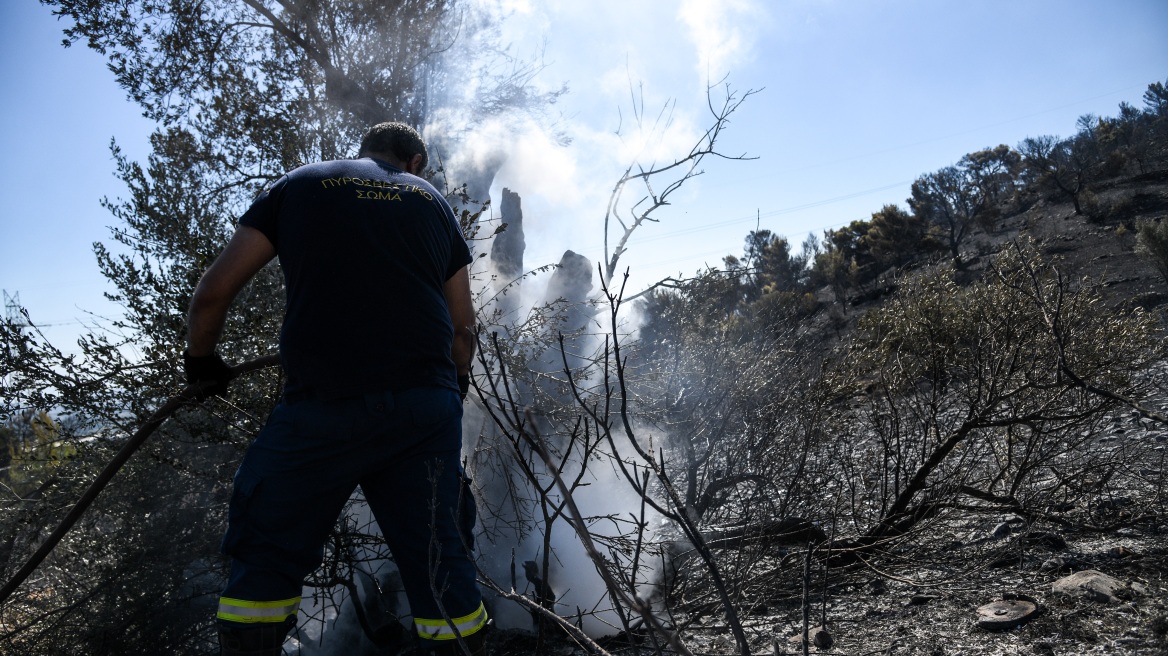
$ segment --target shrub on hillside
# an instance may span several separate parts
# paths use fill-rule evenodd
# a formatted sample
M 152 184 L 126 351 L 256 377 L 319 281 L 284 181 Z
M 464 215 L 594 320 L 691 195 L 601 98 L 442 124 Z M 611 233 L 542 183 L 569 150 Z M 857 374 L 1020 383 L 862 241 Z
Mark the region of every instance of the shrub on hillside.
M 1137 242 L 1137 251 L 1149 258 L 1168 284 L 1168 220 L 1162 218 L 1157 221 L 1148 220 L 1139 222 L 1137 226 L 1138 237 Z

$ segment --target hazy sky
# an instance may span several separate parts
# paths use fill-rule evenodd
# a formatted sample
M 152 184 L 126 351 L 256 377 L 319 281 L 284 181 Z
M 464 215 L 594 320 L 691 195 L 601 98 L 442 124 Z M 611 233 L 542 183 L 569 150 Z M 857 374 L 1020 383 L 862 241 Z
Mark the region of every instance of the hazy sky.
M 600 260 L 604 204 L 615 180 L 638 153 L 668 158 L 687 148 L 705 125 L 705 81 L 727 77 L 734 90 L 762 89 L 741 106 L 719 146 L 726 154 L 758 157 L 748 162 L 707 160 L 704 175 L 687 185 L 659 220 L 639 230 L 623 263 L 633 269 L 632 287 L 640 288 L 659 278 L 719 265 L 724 254 L 739 254 L 745 234 L 757 224 L 800 243 L 808 233 L 866 218 L 885 203 L 905 203 L 912 179 L 954 162 L 967 152 L 1042 134 L 1070 135 L 1080 114 L 1116 115 L 1120 100 L 1139 106 L 1147 83 L 1168 79 L 1168 1 L 1085 2 L 1080 0 L 978 1 L 637 1 L 508 1 L 504 37 L 521 57 L 542 49 L 546 65 L 537 82 L 551 89 L 566 81 L 571 91 L 557 107 L 572 145 L 557 147 L 540 129 L 509 138 L 507 163 L 496 182 L 523 194 L 530 267 L 556 260 L 568 248 Z M 0 5 L 0 140 L 7 154 L 0 162 L 6 191 L 0 198 L 0 288 L 19 297 L 53 339 L 69 341 L 87 312 L 116 313 L 100 296 L 108 288 L 96 269 L 91 242 L 107 240 L 112 218 L 98 201 L 125 195 L 108 150 L 111 137 L 134 159 L 145 159 L 150 126 L 115 84 L 101 57 L 80 45 L 63 49 L 59 23 L 34 0 L 14 0 Z M 677 100 L 671 129 L 658 139 L 644 140 L 631 127 L 630 83 L 643 91 L 646 114 L 652 117 L 671 99 Z

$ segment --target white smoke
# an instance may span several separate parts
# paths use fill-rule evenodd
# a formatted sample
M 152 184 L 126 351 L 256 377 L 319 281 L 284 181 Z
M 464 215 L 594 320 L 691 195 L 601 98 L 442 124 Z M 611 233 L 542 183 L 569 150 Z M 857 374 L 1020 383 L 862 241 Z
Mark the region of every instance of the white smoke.
M 592 52 L 603 51 L 607 43 L 626 43 L 629 55 L 598 71 L 590 71 L 586 83 L 569 81 L 573 88 L 611 103 L 610 120 L 600 124 L 569 118 L 551 128 L 536 117 L 505 117 L 464 127 L 457 111 L 439 117 L 426 131 L 432 134 L 447 132 L 467 135 L 451 146 L 446 170 L 450 181 L 471 180 L 492 170 L 490 225 L 487 234 L 497 225 L 501 190 L 505 187 L 521 195 L 526 246 L 524 270 L 557 263 L 567 249 L 588 256 L 594 267 L 604 259 L 604 220 L 616 180 L 635 163 L 646 166 L 665 164 L 687 154 L 704 130 L 705 97 L 694 103 L 673 100 L 657 90 L 669 86 L 642 82 L 653 77 L 656 62 L 633 51 L 659 39 L 664 51 L 688 48 L 695 67 L 708 60 L 724 66 L 745 54 L 751 41 L 743 34 L 719 51 L 695 37 L 698 20 L 714 20 L 722 36 L 731 33 L 731 24 L 722 16 L 707 11 L 711 5 L 686 4 L 674 25 L 683 38 L 646 29 L 651 20 L 670 19 L 677 11 L 660 6 L 646 13 L 637 31 L 627 31 L 627 21 L 611 20 L 616 8 L 558 4 L 512 3 L 515 13 L 504 27 L 526 31 L 570 18 L 580 26 L 580 40 Z M 480 533 L 476 541 L 480 566 L 501 588 L 510 589 L 514 570 L 515 593 L 533 595 L 534 589 L 523 572 L 525 561 L 544 562 L 543 527 L 538 521 L 538 500 L 531 484 L 519 472 L 513 451 L 476 403 L 469 405 L 464 428 L 467 455 L 480 495 Z M 622 630 L 608 591 L 572 527 L 562 518 L 552 524 L 549 571 L 542 572 L 555 596 L 555 612 L 570 619 L 581 612 L 580 625 L 592 636 L 610 635 Z M 590 529 L 600 540 L 631 535 L 630 518 L 641 516 L 642 501 L 608 454 L 582 464 L 577 457 L 562 475 L 569 481 L 586 466 L 583 482 L 573 496 L 583 515 L 593 518 Z M 529 388 L 518 383 L 528 372 L 512 372 L 520 404 L 535 403 L 540 380 L 561 379 L 559 354 L 543 340 L 554 336 L 555 322 L 536 321 L 545 328 L 542 334 L 507 330 L 504 345 L 527 358 L 527 366 L 539 373 Z M 525 278 L 509 291 L 521 322 L 549 301 L 549 273 Z M 532 614 L 515 603 L 496 599 L 490 606 L 498 627 L 532 629 Z M 639 565 L 637 595 L 649 598 L 662 573 L 661 552 L 651 552 Z M 643 537 L 648 545 L 657 545 L 673 535 L 658 516 L 647 511 L 648 529 Z M 495 272 L 485 256 L 471 267 L 484 299 L 493 296 L 487 281 Z M 600 348 L 605 325 L 594 322 L 588 329 L 593 336 L 570 345 L 574 352 Z M 618 209 L 623 215 L 646 193 L 643 188 L 629 187 Z M 706 88 L 705 71 L 676 92 Z M 541 463 L 535 462 L 536 483 L 544 487 L 551 481 Z M 609 249 L 620 238 L 622 229 L 614 220 L 610 225 Z M 675 199 L 680 203 L 700 188 L 694 184 Z M 546 435 L 553 444 L 563 447 L 563 435 Z M 489 252 L 490 242 L 475 244 L 479 253 Z M 561 145 L 560 131 L 572 138 L 569 146 Z M 600 289 L 594 268 L 593 302 Z M 479 314 L 490 315 L 491 306 L 484 303 Z M 750 5 L 739 2 L 734 10 L 745 11 Z M 598 518 L 619 517 L 621 524 Z M 627 257 L 621 265 L 636 264 Z
M 698 57 L 696 68 L 699 76 L 714 81 L 721 79 L 750 60 L 766 14 L 758 4 L 749 0 L 685 0 L 678 10 L 678 17 L 685 25 Z
M 708 126 L 707 84 L 751 59 L 767 13 L 756 0 L 734 0 L 730 3 L 691 0 L 681 5 L 665 0 L 631 3 L 538 2 L 482 0 L 481 6 L 500 15 L 500 40 L 516 58 L 537 57 L 545 66 L 531 82 L 539 91 L 551 91 L 566 83 L 570 92 L 542 114 L 501 116 L 466 130 L 466 111 L 456 111 L 432 123 L 427 134 L 460 134 L 453 170 L 505 156 L 494 180 L 491 196 L 496 202 L 503 186 L 523 195 L 528 241 L 527 268 L 556 262 L 567 248 L 600 262 L 604 259 L 604 218 L 614 183 L 632 164 L 663 164 L 686 154 Z M 688 182 L 673 199 L 675 208 L 663 208 L 657 214 L 664 224 L 698 193 L 714 193 L 700 177 Z M 621 264 L 633 265 L 633 284 L 639 289 L 655 281 L 641 276 L 637 260 L 662 254 L 633 250 Z M 643 189 L 629 189 L 622 198 L 626 209 L 646 195 Z M 657 226 L 645 225 L 636 238 L 650 237 Z M 610 248 L 619 235 L 619 226 L 610 225 Z M 559 145 L 564 134 L 571 140 L 570 146 Z
M 706 83 L 750 56 L 755 37 L 744 19 L 756 17 L 756 4 L 743 0 L 726 3 L 700 2 L 592 3 L 504 0 L 484 6 L 504 12 L 502 42 L 531 44 L 533 34 L 546 34 L 546 67 L 531 83 L 540 91 L 554 90 L 567 81 L 572 92 L 560 100 L 558 120 L 545 111 L 484 117 L 465 110 L 478 81 L 468 79 L 461 97 L 448 99 L 448 110 L 435 112 L 422 132 L 440 154 L 448 185 L 465 184 L 473 200 L 492 200 L 479 237 L 488 236 L 499 223 L 498 206 L 504 186 L 521 195 L 526 246 L 524 271 L 557 263 L 568 249 L 589 257 L 594 267 L 605 259 L 604 220 L 616 180 L 632 165 L 665 164 L 685 155 L 706 129 Z M 480 568 L 505 590 L 511 587 L 514 566 L 516 593 L 533 593 L 522 564 L 544 562 L 543 525 L 529 522 L 539 502 L 531 485 L 548 485 L 549 476 L 535 459 L 536 481 L 525 480 L 516 467 L 514 453 L 477 401 L 467 404 L 465 452 L 479 493 L 480 519 L 476 544 Z M 564 618 L 579 615 L 582 628 L 594 637 L 622 630 L 606 587 L 571 526 L 562 518 L 552 524 L 549 571 L 542 572 L 555 596 L 555 611 Z M 631 535 L 630 519 L 642 516 L 642 502 L 608 453 L 584 463 L 577 456 L 562 474 L 569 481 L 586 468 L 573 498 L 599 539 Z M 522 404 L 532 402 L 539 385 L 563 385 L 558 356 L 545 340 L 556 331 L 556 319 L 540 314 L 548 300 L 551 271 L 525 277 L 510 290 L 519 321 L 537 315 L 528 332 L 507 333 L 506 347 L 526 357 L 536 382 L 518 389 Z M 532 629 L 532 615 L 515 603 L 487 599 L 498 627 Z M 663 573 L 661 555 L 650 552 L 639 566 L 637 594 L 648 599 Z M 491 313 L 491 258 L 478 257 L 471 267 L 483 315 Z M 576 352 L 600 348 L 605 326 L 595 321 L 571 346 Z M 667 540 L 673 532 L 650 511 L 644 540 L 649 546 Z M 351 618 L 325 616 L 328 631 L 360 631 Z M 646 191 L 631 187 L 621 199 L 624 214 Z M 674 197 L 676 204 L 701 191 L 699 178 Z M 490 252 L 489 238 L 471 245 L 478 256 Z M 615 221 L 610 226 L 609 249 L 621 235 Z M 565 440 L 553 430 L 545 437 L 562 448 Z M 635 250 L 620 263 L 636 267 Z M 593 301 L 600 289 L 593 269 Z M 568 398 L 559 399 L 563 409 L 572 406 Z M 680 70 L 677 61 L 693 63 Z
M 387 557 L 388 551 L 383 542 L 371 543 L 366 541 L 344 557 L 354 568 L 351 577 L 358 591 L 356 598 L 346 586 L 339 585 L 329 589 L 303 588 L 298 627 L 289 639 L 289 647 L 296 647 L 300 656 L 352 655 L 362 652 L 354 646 L 363 646 L 367 652 L 373 645 L 366 638 L 354 606 L 361 603 L 375 631 L 384 622 L 394 621 L 395 614 L 404 632 L 413 632 L 413 625 L 408 619 L 408 602 L 397 574 L 397 565 Z M 365 535 L 380 536 L 381 532 L 359 488 L 346 506 L 342 519 Z
M 480 500 L 479 531 L 476 540 L 479 564 L 486 576 L 503 588 L 535 599 L 537 585 L 525 575 L 524 562 L 533 561 L 554 595 L 556 613 L 579 625 L 592 637 L 610 635 L 623 629 L 607 588 L 566 515 L 551 522 L 547 572 L 543 571 L 546 527 L 540 509 L 541 500 L 535 486 L 551 490 L 545 499 L 554 509 L 563 499 L 544 463 L 521 444 L 518 455 L 513 445 L 500 432 L 477 399 L 468 405 L 465 448 Z M 648 599 L 659 582 L 663 563 L 658 545 L 666 536 L 663 522 L 651 508 L 642 508 L 642 500 L 618 468 L 606 445 L 584 463 L 577 450 L 559 475 L 569 487 L 579 480 L 571 495 L 594 540 L 603 545 L 620 539 L 637 540 L 634 518 L 644 517 L 647 527 L 641 537 L 646 548 L 638 564 L 636 594 Z M 496 598 L 488 604 L 499 628 L 532 630 L 533 615 L 517 603 Z M 554 422 L 537 418 L 534 429 L 550 448 L 556 461 L 571 442 L 562 431 L 554 432 Z M 534 473 L 534 480 L 525 474 L 517 459 L 522 458 Z M 521 397 L 526 387 L 516 379 L 510 383 Z M 626 553 L 619 563 L 629 572 L 629 559 Z M 605 558 L 613 558 L 615 554 L 601 547 Z M 632 450 L 626 447 L 620 455 L 628 458 Z M 627 440 L 618 434 L 617 445 Z M 582 387 L 588 387 L 589 381 L 579 381 Z

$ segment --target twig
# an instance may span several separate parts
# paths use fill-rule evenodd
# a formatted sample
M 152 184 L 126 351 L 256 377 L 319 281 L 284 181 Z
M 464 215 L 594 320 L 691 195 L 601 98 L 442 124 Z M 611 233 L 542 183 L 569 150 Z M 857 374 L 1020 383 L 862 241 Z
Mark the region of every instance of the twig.
M 601 647 L 584 633 L 581 629 L 571 623 L 564 618 L 536 603 L 526 596 L 512 591 L 504 590 L 488 578 L 479 580 L 502 598 L 516 602 L 542 617 L 555 623 L 559 626 L 583 647 L 600 656 L 612 656 L 612 654 Z
M 674 649 L 686 656 L 694 656 L 681 641 L 676 633 L 665 628 L 652 612 L 651 608 L 636 594 L 629 594 L 614 580 L 607 561 L 599 552 L 576 504 L 572 492 L 555 469 L 552 459 L 539 437 L 529 415 L 527 424 L 532 429 L 522 431 L 521 435 L 531 448 L 543 459 L 563 497 L 568 511 L 567 519 L 572 526 L 606 586 L 613 595 L 617 596 L 630 608 L 636 612 L 657 632 L 667 638 Z
M 684 501 L 665 470 L 663 460 L 655 459 L 652 454 L 648 453 L 637 440 L 628 413 L 628 401 L 629 395 L 624 361 L 621 354 L 620 341 L 615 337 L 618 333 L 618 313 L 629 274 L 626 269 L 620 290 L 614 295 L 610 290 L 607 280 L 602 278 L 601 287 L 609 302 L 611 329 L 613 337 L 613 360 L 620 396 L 619 414 L 624 432 L 633 448 L 654 472 L 673 505 L 679 512 L 672 514 L 702 559 L 722 602 L 725 615 L 741 655 L 749 656 L 750 652 L 748 642 L 718 566 L 696 523 L 685 510 Z M 617 449 L 610 430 L 607 436 L 615 453 Z M 623 463 L 618 457 L 617 461 L 624 472 Z M 578 396 L 574 383 L 572 392 Z

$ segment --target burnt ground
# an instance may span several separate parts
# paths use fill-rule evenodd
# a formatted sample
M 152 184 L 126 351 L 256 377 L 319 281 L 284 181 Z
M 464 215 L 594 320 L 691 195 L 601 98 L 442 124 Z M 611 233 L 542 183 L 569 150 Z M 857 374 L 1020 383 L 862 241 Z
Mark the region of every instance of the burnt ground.
M 1131 485 L 1125 496 L 1096 500 L 1090 508 L 1068 508 L 1066 515 L 1025 525 L 1018 517 L 979 518 L 947 523 L 948 531 L 934 539 L 933 549 L 916 552 L 899 563 L 842 571 L 829 577 L 826 608 L 827 628 L 834 639 L 831 648 L 810 647 L 810 653 L 847 655 L 904 654 L 946 655 L 1037 654 L 1168 654 L 1168 501 L 1165 494 L 1168 429 L 1126 409 L 1113 416 L 1096 438 L 1098 449 L 1131 449 Z M 1006 242 L 1027 235 L 1039 240 L 1044 254 L 1057 259 L 1065 275 L 1099 283 L 1109 304 L 1118 311 L 1141 308 L 1158 316 L 1168 335 L 1168 284 L 1149 260 L 1136 254 L 1135 223 L 1142 219 L 1168 220 L 1168 173 L 1118 180 L 1098 189 L 1090 215 L 1077 215 L 1070 203 L 1045 200 L 999 222 L 993 234 L 977 234 L 965 258 L 972 278 Z M 787 639 L 802 631 L 802 613 L 796 581 L 788 580 L 787 603 L 748 618 L 754 654 L 802 654 L 802 646 Z M 1126 584 L 1118 599 L 1106 602 L 1053 594 L 1052 583 L 1068 574 L 1085 570 L 1098 570 Z M 979 627 L 977 608 L 1012 595 L 1035 600 L 1039 611 L 1035 618 L 1010 630 L 989 630 Z M 710 618 L 691 627 L 694 653 L 729 654 L 737 652 L 720 619 Z M 1163 397 L 1146 400 L 1162 413 L 1168 412 L 1168 364 L 1154 374 Z M 811 626 L 818 625 L 824 611 L 821 601 L 811 612 Z M 857 316 L 876 303 L 864 303 L 851 316 Z
M 835 642 L 829 649 L 809 648 L 812 654 L 864 655 L 899 654 L 939 656 L 1017 654 L 1126 654 L 1150 656 L 1168 654 L 1168 527 L 1144 524 L 1103 535 L 1065 533 L 1067 547 L 1024 546 L 1023 536 L 994 541 L 994 551 L 972 549 L 973 568 L 951 573 L 948 566 L 924 566 L 875 571 L 856 570 L 839 573 L 828 586 L 827 627 Z M 787 599 L 743 618 L 753 655 L 802 654 L 800 643 L 790 640 L 801 632 L 802 612 L 795 589 L 789 589 Z M 1116 602 L 1105 602 L 1053 594 L 1052 584 L 1071 571 L 1099 570 L 1127 585 Z M 1038 614 L 1022 626 L 1006 630 L 988 630 L 978 626 L 978 608 L 996 600 L 1011 597 L 1031 598 L 1038 603 Z M 681 632 L 693 654 L 738 654 L 723 618 L 711 612 Z M 587 651 L 558 640 L 537 651 L 531 636 L 495 635 L 492 654 L 538 654 L 584 655 Z M 630 648 L 619 639 L 603 643 L 614 654 L 648 654 L 652 651 Z M 817 599 L 810 614 L 817 625 L 822 609 Z
M 1065 275 L 1085 278 L 1102 284 L 1105 296 L 1117 307 L 1138 307 L 1162 314 L 1168 309 L 1168 285 L 1150 261 L 1136 253 L 1136 224 L 1139 220 L 1168 218 L 1168 171 L 1159 174 L 1122 179 L 1109 183 L 1096 191 L 1095 211 L 1089 215 L 1076 215 L 1070 203 L 1041 200 L 1025 211 L 1000 221 L 994 234 L 978 234 L 973 240 L 978 257 L 970 264 L 973 269 L 983 266 L 1004 243 L 1020 236 L 1029 236 L 1041 242 L 1043 253 L 1061 261 Z
M 824 615 L 833 645 L 809 648 L 809 653 L 857 656 L 893 655 L 1100 654 L 1168 655 L 1168 462 L 1168 428 L 1125 409 L 1114 414 L 1095 437 L 1098 448 L 1132 454 L 1127 473 L 1131 482 L 1123 495 L 1095 499 L 1088 507 L 1053 508 L 1048 521 L 1025 522 L 1017 516 L 954 518 L 936 524 L 937 533 L 919 541 L 911 553 L 828 573 L 826 589 L 811 594 L 810 625 L 816 626 Z M 1065 275 L 1100 283 L 1109 304 L 1120 311 L 1141 308 L 1158 316 L 1168 335 L 1168 284 L 1149 261 L 1135 253 L 1135 223 L 1141 219 L 1168 219 L 1168 173 L 1117 180 L 1096 190 L 1089 215 L 1076 215 L 1070 203 L 1042 199 L 1024 211 L 1000 220 L 992 234 L 976 234 L 966 253 L 967 275 L 974 278 L 1001 246 L 1024 235 L 1038 239 L 1045 254 L 1058 259 Z M 789 639 L 802 631 L 803 615 L 800 565 L 785 561 L 781 547 L 768 556 L 775 566 L 755 584 L 742 619 L 753 655 L 802 654 L 802 645 Z M 685 641 L 694 654 L 734 654 L 739 652 L 715 604 L 702 611 L 675 617 Z M 1116 578 L 1123 586 L 1110 601 L 1055 594 L 1051 587 L 1060 577 L 1092 569 Z M 1037 607 L 1037 614 L 1013 628 L 989 630 L 978 625 L 978 608 L 995 601 L 1010 598 L 1031 599 Z M 531 635 L 496 633 L 491 636 L 491 654 L 586 654 L 582 648 L 558 638 L 537 647 Z M 1153 373 L 1162 397 L 1144 400 L 1161 413 L 1168 412 L 1168 362 Z M 649 654 L 619 638 L 601 642 L 612 654 Z M 887 296 L 888 290 L 875 290 L 849 314 L 855 318 Z M 719 557 L 732 563 L 738 555 L 726 550 Z
M 1097 437 L 1099 449 L 1138 447 L 1139 459 L 1131 462 L 1134 483 L 1126 496 L 1098 500 L 1092 508 L 1069 509 L 1066 516 L 1052 518 L 1089 527 L 1076 529 L 1057 522 L 1023 524 L 1010 516 L 971 519 L 963 530 L 938 537 L 934 551 L 914 554 L 920 561 L 842 571 L 829 578 L 826 609 L 827 627 L 835 641 L 829 649 L 810 648 L 810 653 L 856 656 L 882 654 L 962 655 L 1021 654 L 1113 654 L 1168 655 L 1168 501 L 1165 494 L 1168 429 L 1126 409 L 1116 414 Z M 966 257 L 972 276 L 1008 241 L 1027 235 L 1041 241 L 1043 253 L 1059 260 L 1063 274 L 1101 283 L 1107 303 L 1120 310 L 1141 308 L 1157 316 L 1168 335 L 1168 284 L 1149 260 L 1135 253 L 1135 225 L 1139 219 L 1168 219 L 1168 173 L 1116 181 L 1097 190 L 1093 214 L 1077 215 L 1069 202 L 1040 201 L 1025 211 L 1000 221 L 993 234 L 977 234 Z M 802 654 L 802 644 L 787 641 L 802 630 L 802 607 L 793 599 L 782 612 L 751 617 L 747 621 L 754 629 L 753 654 Z M 1099 570 L 1127 585 L 1117 601 L 1104 602 L 1053 594 L 1052 583 L 1074 571 Z M 1035 618 L 1009 631 L 979 628 L 977 608 L 1013 594 L 1034 599 L 1040 610 Z M 714 620 L 692 640 L 695 653 L 735 654 L 734 642 L 715 628 L 725 623 Z M 1168 412 L 1168 364 L 1154 374 L 1163 397 L 1147 400 L 1162 413 Z M 824 610 L 820 604 L 811 613 L 811 625 L 818 624 Z M 1032 535 L 1057 535 L 1061 540 L 1035 540 Z M 1001 535 L 1001 524 L 1010 525 L 1010 534 Z M 866 303 L 855 316 L 874 305 Z
M 810 648 L 810 653 L 849 655 L 904 654 L 938 656 L 1016 654 L 1168 654 L 1168 523 L 1163 476 L 1168 427 L 1158 427 L 1129 413 L 1117 414 L 1099 440 L 1099 448 L 1124 449 L 1138 445 L 1148 456 L 1131 462 L 1145 484 L 1132 486 L 1124 495 L 1093 499 L 1088 507 L 1053 510 L 1050 521 L 1026 522 L 1014 515 L 945 518 L 935 525 L 936 533 L 905 555 L 889 554 L 881 561 L 828 573 L 826 599 L 818 589 L 811 592 L 810 626 L 818 625 L 824 613 L 833 643 L 829 649 Z M 803 620 L 798 565 L 793 564 L 771 582 L 774 600 L 755 605 L 755 612 L 745 619 L 753 654 L 802 654 L 801 645 L 789 639 L 801 633 Z M 1054 594 L 1052 584 L 1071 573 L 1098 570 L 1123 584 L 1115 599 L 1106 601 Z M 979 626 L 978 608 L 1001 599 L 1030 599 L 1038 605 L 1038 614 L 1020 626 L 991 630 Z M 712 613 L 685 630 L 694 654 L 738 654 L 721 618 Z M 811 587 L 823 585 L 817 575 Z M 1069 528 L 1067 522 L 1087 528 Z
M 919 549 L 899 562 L 855 568 L 829 576 L 826 613 L 828 629 L 835 641 L 830 649 L 811 649 L 811 653 L 856 655 L 865 654 L 989 655 L 994 654 L 1168 654 L 1168 519 L 1165 515 L 1163 468 L 1168 427 L 1157 427 L 1129 413 L 1117 415 L 1099 442 L 1099 448 L 1122 449 L 1135 445 L 1153 444 L 1160 461 L 1133 463 L 1148 484 L 1126 495 L 1094 500 L 1088 508 L 1068 509 L 1067 514 L 1052 513 L 1052 518 L 1093 527 L 1074 529 L 1054 521 L 1026 523 L 1019 517 L 1007 515 L 946 522 L 929 549 Z M 1108 602 L 1054 594 L 1052 584 L 1075 571 L 1094 570 L 1110 575 L 1125 586 Z M 978 626 L 978 607 L 1013 596 L 1037 602 L 1039 614 L 1021 627 L 992 631 Z M 784 611 L 767 618 L 771 635 L 779 638 L 779 651 L 761 634 L 752 649 L 755 654 L 801 653 L 800 646 L 785 639 L 801 632 L 802 616 L 799 604 L 791 603 Z M 712 636 L 702 653 L 733 653 L 731 644 Z M 822 608 L 817 602 L 812 610 L 812 624 L 818 624 Z

